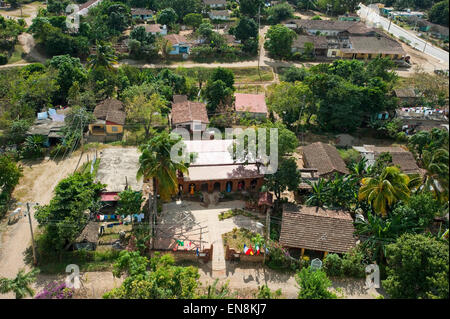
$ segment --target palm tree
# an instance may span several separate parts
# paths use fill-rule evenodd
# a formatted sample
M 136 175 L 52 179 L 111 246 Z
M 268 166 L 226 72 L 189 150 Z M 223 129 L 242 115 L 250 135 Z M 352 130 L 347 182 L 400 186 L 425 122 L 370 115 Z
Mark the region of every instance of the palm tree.
M 449 152 L 445 149 L 437 149 L 439 150 L 432 151 L 424 150 L 422 154 L 421 161 L 421 165 L 426 171 L 423 177 L 422 182 L 422 187 L 418 188 L 418 192 L 427 191 L 432 191 L 436 198 L 442 202 L 448 200 L 448 196 L 449 174 Z
M 367 159 L 364 157 L 363 157 L 357 162 L 352 162 L 349 166 L 350 174 L 356 177 L 361 178 L 366 175 L 368 169 L 370 169 L 371 168 L 367 167 Z
M 364 178 L 361 181 L 361 186 L 359 190 L 358 198 L 359 202 L 366 199 L 371 204 L 373 209 L 376 213 L 380 213 L 384 218 L 387 214 L 387 209 L 399 200 L 404 200 L 409 198 L 410 194 L 410 190 L 408 186 L 410 179 L 407 175 L 402 173 L 398 167 L 392 166 L 388 167 L 385 167 L 379 176 L 374 177 Z
M 142 153 L 139 159 L 140 166 L 137 173 L 137 178 L 143 177 L 147 179 L 153 178 L 153 182 L 155 195 L 159 193 L 162 199 L 167 200 L 174 194 L 178 193 L 178 172 L 187 173 L 189 165 L 187 159 L 180 162 L 174 161 L 171 156 L 171 150 L 174 145 L 181 141 L 181 137 L 174 139 L 166 132 L 162 132 L 154 137 L 146 144 L 141 146 L 140 149 Z
M 0 293 L 5 294 L 9 292 L 14 292 L 16 299 L 22 299 L 28 295 L 32 297 L 34 294 L 34 290 L 29 286 L 36 280 L 36 276 L 39 271 L 37 268 L 27 273 L 26 274 L 24 269 L 20 269 L 18 273 L 14 279 L 0 278 Z
M 91 54 L 88 59 L 88 63 L 87 63 L 89 67 L 95 69 L 99 67 L 104 67 L 111 70 L 113 65 L 118 63 L 117 61 L 117 57 L 114 52 L 114 49 L 108 44 L 101 43 L 97 42 L 96 45 L 96 54 Z

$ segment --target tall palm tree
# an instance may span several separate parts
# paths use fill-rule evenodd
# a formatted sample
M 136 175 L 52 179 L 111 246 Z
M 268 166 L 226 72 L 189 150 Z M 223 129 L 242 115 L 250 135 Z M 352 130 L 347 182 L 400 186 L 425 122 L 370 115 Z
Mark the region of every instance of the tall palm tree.
M 154 137 L 146 144 L 141 146 L 140 149 L 142 153 L 139 159 L 140 166 L 137 173 L 138 178 L 144 177 L 146 179 L 152 178 L 154 187 L 155 194 L 159 193 L 162 199 L 167 200 L 174 194 L 178 193 L 178 181 L 177 174 L 178 172 L 187 173 L 189 165 L 188 161 L 186 160 L 179 162 L 174 161 L 171 157 L 171 150 L 174 145 L 181 141 L 181 137 L 177 139 L 172 139 L 167 132 L 162 132 Z
M 117 56 L 116 56 L 113 48 L 108 44 L 97 42 L 96 45 L 96 54 L 91 54 L 88 59 L 88 63 L 87 63 L 89 67 L 95 69 L 99 67 L 104 67 L 108 69 L 112 69 L 113 65 L 118 63 L 117 60 Z
M 371 204 L 374 211 L 381 214 L 384 218 L 387 214 L 388 208 L 398 201 L 408 199 L 410 195 L 410 190 L 408 186 L 410 179 L 408 175 L 401 173 L 399 167 L 391 166 L 384 168 L 380 175 L 375 177 L 363 178 L 361 181 L 361 186 L 359 190 L 358 199 L 359 201 L 366 200 Z
M 449 181 L 449 152 L 445 149 L 438 149 L 433 151 L 424 150 L 422 154 L 421 161 L 421 165 L 426 171 L 423 177 L 422 183 L 423 185 L 417 191 L 432 191 L 437 199 L 441 201 L 448 201 Z
M 20 269 L 18 273 L 14 279 L 0 278 L 0 293 L 5 294 L 9 292 L 14 292 L 16 299 L 22 299 L 28 295 L 32 297 L 34 294 L 34 290 L 29 286 L 36 280 L 36 276 L 39 271 L 37 268 L 27 273 L 26 274 L 24 269 Z

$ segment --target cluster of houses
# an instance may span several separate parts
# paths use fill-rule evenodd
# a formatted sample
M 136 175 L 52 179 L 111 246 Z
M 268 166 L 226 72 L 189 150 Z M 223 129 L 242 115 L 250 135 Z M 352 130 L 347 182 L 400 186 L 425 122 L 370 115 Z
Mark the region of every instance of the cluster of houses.
M 290 19 L 284 23 L 285 26 L 294 30 L 299 34 L 292 46 L 292 52 L 304 53 L 307 43 L 313 44 L 313 52 L 315 57 L 332 58 L 371 59 L 379 56 L 389 58 L 393 60 L 401 60 L 405 58 L 406 53 L 403 49 L 400 43 L 375 29 L 366 27 L 367 26 L 360 21 L 349 19 L 343 15 L 339 20 L 316 20 Z

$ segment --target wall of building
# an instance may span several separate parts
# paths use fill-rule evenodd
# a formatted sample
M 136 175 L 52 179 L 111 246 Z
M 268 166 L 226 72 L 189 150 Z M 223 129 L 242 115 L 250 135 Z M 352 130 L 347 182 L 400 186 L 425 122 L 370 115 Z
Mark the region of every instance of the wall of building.
M 123 127 L 122 125 L 112 124 L 107 124 L 106 127 L 106 133 L 109 134 L 122 134 L 123 132 Z M 115 129 L 115 130 L 113 129 L 114 127 Z
M 235 192 L 239 191 L 238 185 L 240 181 L 245 181 L 244 190 L 251 190 L 255 191 L 259 190 L 262 186 L 264 181 L 263 177 L 259 178 L 242 179 L 222 180 L 200 181 L 191 182 L 193 181 L 185 181 L 180 178 L 179 180 L 179 184 L 182 185 L 184 194 L 188 194 L 190 191 L 190 185 L 193 184 L 195 185 L 195 191 L 202 191 L 202 184 L 207 184 L 208 192 L 212 193 L 215 189 L 214 185 L 218 186 L 217 183 L 220 185 L 219 192 L 226 192 L 226 187 L 228 182 L 232 182 L 231 192 Z M 256 180 L 256 184 L 255 188 L 250 187 L 253 180 Z M 214 169 L 213 167 L 210 169 Z

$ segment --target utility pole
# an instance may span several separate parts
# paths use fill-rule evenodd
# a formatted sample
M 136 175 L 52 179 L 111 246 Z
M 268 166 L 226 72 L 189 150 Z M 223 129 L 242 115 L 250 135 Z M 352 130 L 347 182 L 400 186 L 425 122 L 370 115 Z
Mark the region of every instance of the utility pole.
M 32 241 L 33 262 L 33 263 L 35 266 L 37 265 L 36 252 L 34 236 L 33 232 L 31 216 L 30 207 L 29 203 L 27 201 L 27 212 L 29 223 L 31 235 Z
M 258 8 L 258 49 L 259 47 L 259 43 L 260 39 L 259 38 L 260 22 L 260 5 Z M 260 67 L 261 51 L 263 50 L 258 50 L 260 51 L 258 55 L 258 72 L 260 79 L 261 82 L 262 80 L 262 78 L 260 72 Z

